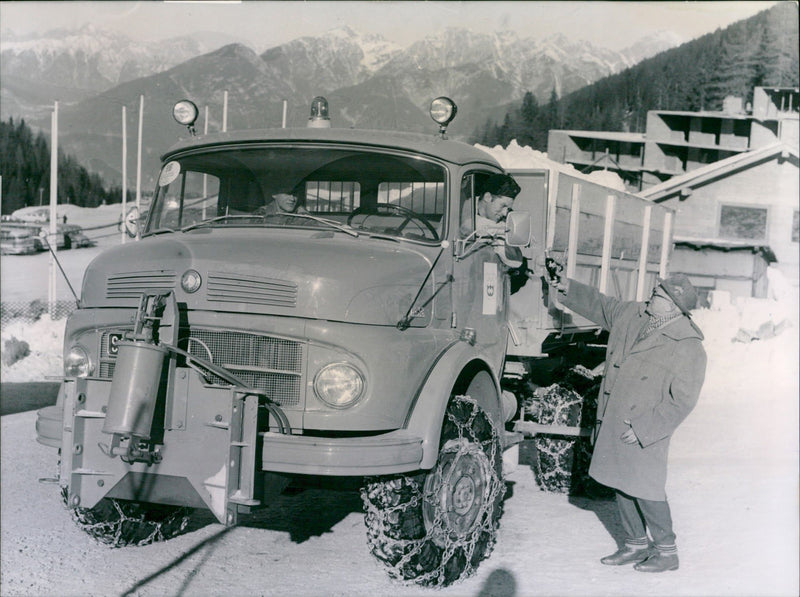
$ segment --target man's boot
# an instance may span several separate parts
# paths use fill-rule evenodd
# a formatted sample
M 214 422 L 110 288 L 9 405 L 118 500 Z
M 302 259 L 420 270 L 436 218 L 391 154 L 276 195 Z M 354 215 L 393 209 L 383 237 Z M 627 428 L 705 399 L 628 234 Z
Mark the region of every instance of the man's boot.
M 612 566 L 618 566 L 633 563 L 643 562 L 650 556 L 651 552 L 648 545 L 646 543 L 642 545 L 634 545 L 626 544 L 615 553 L 600 559 L 602 564 Z
M 664 551 L 657 549 L 650 557 L 643 561 L 634 565 L 635 570 L 643 572 L 650 572 L 654 573 L 677 570 L 679 566 L 677 551 L 673 550 Z

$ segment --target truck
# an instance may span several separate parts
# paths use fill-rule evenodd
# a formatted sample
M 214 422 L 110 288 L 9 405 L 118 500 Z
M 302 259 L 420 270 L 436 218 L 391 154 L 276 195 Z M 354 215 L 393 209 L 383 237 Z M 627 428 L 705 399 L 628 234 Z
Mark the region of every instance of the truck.
M 439 130 L 427 134 L 331 127 L 326 99 L 314 98 L 307 127 L 196 134 L 197 105 L 183 99 L 172 113 L 192 133 L 165 152 L 146 223 L 129 233 L 141 240 L 105 250 L 85 270 L 79 305 L 65 325 L 63 380 L 56 405 L 40 410 L 36 425 L 38 441 L 59 450 L 58 475 L 53 479 L 78 525 L 96 539 L 112 546 L 143 545 L 182 533 L 192 509 L 207 509 L 225 526 L 270 503 L 290 486 L 357 485 L 363 502 L 368 546 L 393 579 L 426 587 L 447 586 L 472 574 L 495 546 L 505 491 L 504 466 L 513 466 L 523 438 L 549 434 L 572 441 L 584 432 L 580 424 L 533 423 L 515 392 L 569 350 L 597 342 L 596 326 L 564 310 L 548 294 L 543 270 L 546 256 L 559 258 L 571 276 L 621 296 L 642 297 L 666 266 L 671 243 L 670 212 L 628 193 L 603 187 L 580 175 L 541 166 L 507 172 L 487 152 L 446 136 L 458 108 L 448 97 L 435 98 L 429 111 Z M 476 229 L 476 207 L 490 176 L 510 172 L 522 189 L 504 223 L 495 230 Z M 510 277 L 498 251 L 515 246 L 525 256 L 526 283 L 511 296 Z M 273 203 L 287 194 L 293 198 L 289 211 L 278 210 Z

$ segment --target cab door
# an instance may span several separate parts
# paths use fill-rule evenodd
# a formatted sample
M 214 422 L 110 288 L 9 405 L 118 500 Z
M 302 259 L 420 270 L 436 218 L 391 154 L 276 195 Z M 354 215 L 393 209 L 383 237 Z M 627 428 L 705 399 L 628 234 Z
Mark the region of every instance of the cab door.
M 465 173 L 462 178 L 459 211 L 453 285 L 453 309 L 456 315 L 456 328 L 462 331 L 471 330 L 475 333 L 475 344 L 492 364 L 496 371 L 500 371 L 503 363 L 508 335 L 507 325 L 509 294 L 509 283 L 503 265 L 490 242 L 475 237 L 475 229 L 477 202 L 481 194 L 482 183 L 493 172 L 477 170 Z

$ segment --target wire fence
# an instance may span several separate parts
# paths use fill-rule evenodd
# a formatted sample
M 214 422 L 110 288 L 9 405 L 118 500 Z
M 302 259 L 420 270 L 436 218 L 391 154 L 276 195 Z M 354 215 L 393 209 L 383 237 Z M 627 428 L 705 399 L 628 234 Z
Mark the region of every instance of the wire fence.
M 77 307 L 74 300 L 60 300 L 50 303 L 45 300 L 37 299 L 32 301 L 6 301 L 0 302 L 0 327 L 4 327 L 12 322 L 20 320 L 26 323 L 33 323 L 44 317 L 48 317 L 53 320 L 58 320 L 67 318 Z

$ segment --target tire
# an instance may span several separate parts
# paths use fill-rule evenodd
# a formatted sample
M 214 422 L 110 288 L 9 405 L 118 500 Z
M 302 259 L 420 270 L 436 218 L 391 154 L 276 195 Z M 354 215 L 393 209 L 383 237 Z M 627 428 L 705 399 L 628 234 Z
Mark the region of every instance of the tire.
M 453 397 L 446 412 L 437 464 L 431 471 L 368 479 L 361 493 L 365 509 L 368 545 L 374 556 L 386 566 L 390 577 L 424 587 L 443 587 L 471 576 L 480 562 L 489 556 L 495 544 L 505 487 L 502 478 L 502 455 L 498 432 L 485 412 L 475 401 L 466 396 Z
M 187 525 L 192 509 L 184 507 L 144 503 L 109 498 L 105 498 L 92 508 L 70 508 L 73 519 L 78 527 L 97 541 L 114 548 L 129 546 L 142 546 L 172 538 L 183 532 Z M 68 488 L 62 488 L 62 500 L 67 504 Z
M 537 484 L 545 491 L 555 493 L 568 493 L 574 495 L 584 493 L 591 481 L 588 476 L 588 468 L 591 457 L 591 448 L 586 438 L 541 437 L 537 436 L 534 441 L 535 451 L 533 466 L 534 474 Z
M 536 482 L 546 492 L 579 494 L 595 490 L 596 483 L 589 478 L 588 471 L 592 453 L 592 446 L 588 437 L 548 435 L 537 435 L 533 441 L 535 449 L 532 466 Z M 534 420 L 540 424 L 592 428 L 596 417 L 596 398 L 599 382 L 584 367 L 576 366 L 563 373 L 561 382 L 536 390 L 537 413 Z

